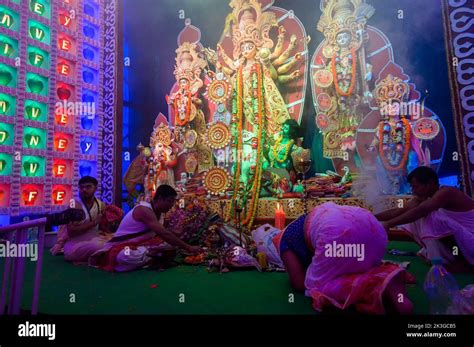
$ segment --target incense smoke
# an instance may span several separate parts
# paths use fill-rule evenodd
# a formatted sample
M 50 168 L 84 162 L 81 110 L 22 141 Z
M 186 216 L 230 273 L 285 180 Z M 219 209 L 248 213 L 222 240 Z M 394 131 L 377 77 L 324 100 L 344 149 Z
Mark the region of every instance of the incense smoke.
M 371 209 L 374 214 L 378 213 L 390 208 L 390 201 L 387 196 L 383 194 L 379 181 L 379 177 L 377 175 L 376 169 L 369 169 L 365 167 L 361 167 L 359 173 L 353 180 L 352 189 L 353 195 L 363 201 L 366 207 Z

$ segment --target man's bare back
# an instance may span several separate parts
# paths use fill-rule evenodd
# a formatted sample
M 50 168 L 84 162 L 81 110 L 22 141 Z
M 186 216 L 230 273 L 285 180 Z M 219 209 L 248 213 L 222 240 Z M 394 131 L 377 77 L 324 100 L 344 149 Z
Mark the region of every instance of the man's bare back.
M 468 196 L 463 192 L 453 187 L 449 187 L 441 187 L 438 191 L 432 198 L 439 198 L 439 194 L 440 195 L 447 198 L 445 203 L 442 208 L 450 211 L 457 212 L 466 212 L 474 209 L 474 200 Z

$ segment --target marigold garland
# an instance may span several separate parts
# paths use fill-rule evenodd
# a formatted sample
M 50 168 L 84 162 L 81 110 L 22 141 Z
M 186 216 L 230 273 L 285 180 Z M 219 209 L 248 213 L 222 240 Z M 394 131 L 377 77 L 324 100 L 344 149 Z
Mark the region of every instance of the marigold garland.
M 276 161 L 281 164 L 285 163 L 287 161 L 289 152 L 294 143 L 294 141 L 293 139 L 288 142 L 285 148 L 285 153 L 283 159 L 279 159 L 278 154 L 279 154 L 279 150 L 278 152 L 277 149 L 280 144 L 282 140 L 282 136 L 279 136 L 277 139 L 273 148 L 273 155 Z
M 257 116 L 259 121 L 258 126 L 257 156 L 255 173 L 252 188 L 252 196 L 249 205 L 249 210 L 242 223 L 244 225 L 248 225 L 248 229 L 252 227 L 253 222 L 257 208 L 257 204 L 259 196 L 259 191 L 261 183 L 262 161 L 261 151 L 262 147 L 262 140 L 264 129 L 263 94 L 262 73 L 260 64 L 255 64 L 252 69 L 252 76 L 256 71 L 257 77 L 257 86 L 251 86 L 258 89 L 252 92 L 252 94 L 257 97 Z M 237 73 L 236 89 L 237 109 L 236 122 L 238 123 L 237 142 L 237 153 L 242 155 L 243 149 L 242 139 L 243 117 L 243 67 L 240 67 Z M 234 181 L 234 190 L 230 213 L 233 217 L 239 188 L 241 165 L 241 158 L 237 158 L 237 164 Z
M 236 94 L 237 103 L 236 101 L 237 111 L 236 120 L 238 124 L 237 139 L 237 159 L 236 157 L 237 166 L 235 171 L 234 186 L 234 190 L 232 202 L 231 207 L 231 212 L 232 217 L 235 210 L 235 205 L 237 200 L 237 196 L 239 188 L 240 173 L 241 167 L 241 158 L 238 157 L 241 155 L 242 143 L 242 126 L 243 118 L 242 109 L 243 89 L 242 85 L 243 81 L 242 75 L 243 69 L 242 65 L 237 72 L 236 90 Z
M 243 221 L 243 226 L 248 224 L 248 228 L 251 229 L 253 222 L 257 209 L 258 204 L 261 181 L 262 164 L 261 161 L 262 158 L 261 153 L 262 145 L 263 123 L 264 118 L 263 105 L 263 92 L 262 77 L 261 68 L 260 64 L 256 64 L 257 80 L 258 109 L 259 126 L 258 133 L 259 131 L 257 146 L 257 151 L 256 170 L 253 185 L 253 189 L 252 196 L 250 204 L 250 209 L 249 213 Z

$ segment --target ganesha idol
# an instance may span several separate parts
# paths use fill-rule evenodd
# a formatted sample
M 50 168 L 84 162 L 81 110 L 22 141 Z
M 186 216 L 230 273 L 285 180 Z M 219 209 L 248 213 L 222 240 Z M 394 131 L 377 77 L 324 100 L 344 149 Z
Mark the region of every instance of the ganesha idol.
M 152 154 L 148 159 L 148 171 L 145 177 L 146 198 L 150 198 L 157 187 L 163 184 L 166 184 L 175 187 L 174 170 L 178 162 L 177 157 L 178 148 L 172 142 L 173 137 L 170 128 L 162 121 L 159 125 L 154 128 L 150 141 L 150 145 Z
M 174 170 L 177 165 L 177 158 L 180 148 L 173 142 L 173 135 L 168 125 L 166 118 L 161 113 L 157 116 L 150 140 L 150 147 L 146 147 L 140 144 L 136 147 L 140 154 L 132 161 L 124 177 L 124 184 L 129 194 L 128 203 L 133 207 L 135 198 L 138 201 L 143 200 L 150 201 L 153 197 L 153 195 L 159 185 L 164 184 L 175 186 Z M 144 188 L 144 191 L 138 188 L 141 186 Z
M 178 47 L 176 51 L 175 64 L 173 74 L 177 80 L 166 97 L 169 106 L 168 118 L 161 113 L 156 117 L 151 136 L 149 147 L 138 146 L 140 154 L 131 164 L 124 178 L 124 182 L 131 196 L 136 197 L 139 193 L 136 187 L 143 185 L 146 199 L 150 200 L 157 187 L 162 184 L 171 185 L 181 192 L 187 191 L 188 180 L 193 174 L 203 172 L 213 166 L 211 150 L 202 138 L 206 131 L 206 116 L 210 111 L 208 106 L 201 96 L 206 78 L 204 71 L 206 64 L 200 52 L 202 47 L 199 42 L 200 30 L 191 24 L 190 20 L 186 20 L 185 27 L 178 36 Z

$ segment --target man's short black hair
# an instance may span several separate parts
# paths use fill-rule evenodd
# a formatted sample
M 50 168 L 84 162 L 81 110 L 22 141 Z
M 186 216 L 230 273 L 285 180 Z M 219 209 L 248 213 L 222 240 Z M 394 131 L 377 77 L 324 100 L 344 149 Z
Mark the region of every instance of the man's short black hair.
M 163 184 L 164 185 L 160 185 L 156 190 L 153 200 L 156 201 L 160 198 L 167 199 L 165 198 L 172 197 L 176 197 L 177 195 L 177 193 L 175 189 L 169 185 Z
M 85 176 L 80 179 L 78 185 L 91 183 L 95 186 L 99 185 L 98 184 L 98 182 L 96 178 L 89 176 Z
M 419 183 L 423 184 L 427 184 L 431 182 L 433 182 L 439 185 L 439 178 L 436 172 L 432 168 L 425 166 L 420 166 L 415 169 L 411 172 L 409 174 L 407 178 L 408 182 L 411 183 L 411 181 L 415 178 Z

